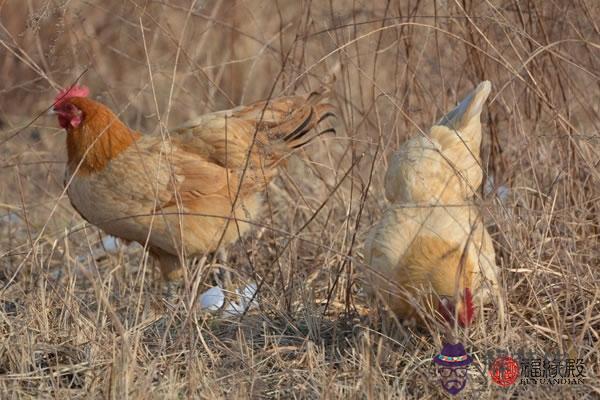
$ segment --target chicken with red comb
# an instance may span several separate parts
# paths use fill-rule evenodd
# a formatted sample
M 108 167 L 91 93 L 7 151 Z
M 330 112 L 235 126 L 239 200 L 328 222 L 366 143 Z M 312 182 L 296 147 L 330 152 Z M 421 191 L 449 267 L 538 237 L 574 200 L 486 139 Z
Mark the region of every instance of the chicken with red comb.
M 159 136 L 143 135 L 129 128 L 107 106 L 89 98 L 89 90 L 83 86 L 74 86 L 56 96 L 54 108 L 60 126 L 66 130 L 67 163 L 66 176 L 67 192 L 72 205 L 83 218 L 113 236 L 143 244 L 158 261 L 165 280 L 180 279 L 184 261 L 189 257 L 198 257 L 234 242 L 241 236 L 251 231 L 253 221 L 263 210 L 265 188 L 286 164 L 287 156 L 325 131 L 334 129 L 320 124 L 333 115 L 333 106 L 326 101 L 326 90 L 317 91 L 305 96 L 282 97 L 205 115 L 193 120 L 170 132 L 168 141 Z
M 88 97 L 90 92 L 88 87 L 84 86 L 74 85 L 70 87 L 65 89 L 64 89 L 59 92 L 55 98 L 54 103 L 54 107 L 58 106 L 61 103 L 67 100 L 72 97 Z
M 77 109 L 74 105 L 70 104 L 69 99 L 79 97 L 86 97 L 89 95 L 89 91 L 88 87 L 75 85 L 67 89 L 62 90 L 55 98 L 54 102 L 53 111 L 58 117 L 59 124 L 62 128 L 66 129 L 70 127 L 74 128 L 78 126 L 81 121 L 81 111 Z
M 480 114 L 491 89 L 490 83 L 486 81 L 477 86 L 457 107 L 445 116 L 425 134 L 420 134 L 403 143 L 390 160 L 384 183 L 386 197 L 391 203 L 381 220 L 372 229 L 366 244 L 365 283 L 370 293 L 382 301 L 401 318 L 411 318 L 424 323 L 424 309 L 454 325 L 469 326 L 475 318 L 475 305 L 487 303 L 495 298 L 502 319 L 503 304 L 498 283 L 498 273 L 492 241 L 483 223 L 480 212 L 474 205 L 473 197 L 482 181 L 482 173 L 480 156 L 481 134 Z

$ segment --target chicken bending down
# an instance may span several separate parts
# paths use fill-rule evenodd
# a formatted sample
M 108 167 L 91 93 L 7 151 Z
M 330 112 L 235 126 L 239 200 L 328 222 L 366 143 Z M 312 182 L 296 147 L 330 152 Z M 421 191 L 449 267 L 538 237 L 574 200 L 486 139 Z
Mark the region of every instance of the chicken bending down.
M 405 142 L 393 156 L 385 177 L 385 195 L 391 204 L 380 222 L 373 227 L 366 244 L 366 281 L 371 295 L 376 296 L 401 318 L 424 322 L 423 314 L 437 312 L 449 322 L 468 327 L 475 317 L 475 305 L 487 303 L 495 296 L 502 316 L 503 305 L 499 290 L 494 250 L 491 239 L 483 224 L 482 218 L 472 199 L 483 178 L 480 157 L 481 133 L 480 115 L 483 105 L 491 90 L 491 84 L 485 80 L 453 110 L 432 127 L 427 135 L 418 135 Z
M 87 97 L 89 92 L 88 88 L 76 86 L 60 92 L 55 101 L 54 109 L 62 128 L 66 129 L 68 160 L 65 181 L 71 203 L 83 218 L 111 235 L 147 246 L 151 254 L 157 258 L 164 278 L 171 280 L 180 278 L 182 262 L 186 257 L 203 255 L 235 241 L 251 229 L 251 223 L 260 213 L 263 206 L 263 192 L 293 150 L 301 147 L 323 132 L 318 130 L 317 125 L 333 113 L 333 106 L 324 101 L 324 92 L 314 92 L 307 96 L 283 97 L 202 116 L 169 133 L 169 139 L 141 134 L 130 129 L 106 106 Z

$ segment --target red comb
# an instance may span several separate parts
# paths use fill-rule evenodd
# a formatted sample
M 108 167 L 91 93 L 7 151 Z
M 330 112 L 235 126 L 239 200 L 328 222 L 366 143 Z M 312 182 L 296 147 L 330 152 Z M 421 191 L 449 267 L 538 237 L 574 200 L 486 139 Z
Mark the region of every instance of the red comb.
M 465 288 L 464 298 L 463 303 L 463 307 L 459 316 L 459 322 L 463 327 L 468 326 L 471 324 L 474 318 L 474 307 L 472 295 L 470 288 Z
M 55 106 L 56 106 L 70 98 L 75 97 L 87 97 L 91 91 L 85 86 L 81 86 L 75 85 L 67 89 L 64 89 L 58 93 L 58 94 L 55 98 Z

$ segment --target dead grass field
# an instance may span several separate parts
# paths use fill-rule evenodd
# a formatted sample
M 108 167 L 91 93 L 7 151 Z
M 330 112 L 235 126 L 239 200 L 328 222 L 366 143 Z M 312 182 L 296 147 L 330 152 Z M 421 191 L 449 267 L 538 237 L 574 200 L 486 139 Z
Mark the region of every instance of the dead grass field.
M 444 332 L 420 330 L 381 319 L 366 302 L 359 275 L 365 234 L 386 207 L 382 186 L 388 155 L 410 135 L 427 128 L 478 82 L 489 78 L 494 88 L 484 111 L 484 161 L 487 182 L 479 197 L 496 250 L 508 310 L 504 321 L 491 306 L 478 316 L 475 326 L 455 333 L 475 359 L 464 398 L 600 398 L 600 3 L 596 1 L 490 0 L 314 1 L 270 0 L 109 0 L 0 0 L 0 399 L 57 398 L 175 399 L 191 398 L 444 398 L 430 360 L 440 350 Z M 262 229 L 230 249 L 227 266 L 233 274 L 232 290 L 252 281 L 260 284 L 258 307 L 241 318 L 202 313 L 191 306 L 194 294 L 214 284 L 214 264 L 201 267 L 195 283 L 188 281 L 176 306 L 163 302 L 159 275 L 139 245 L 108 247 L 102 232 L 84 222 L 70 205 L 64 191 L 65 134 L 47 113 L 58 88 L 72 84 L 84 72 L 81 81 L 92 89 L 93 96 L 117 111 L 130 126 L 150 135 L 200 114 L 278 95 L 307 92 L 335 74 L 333 101 L 339 108 L 337 135 L 324 137 L 294 156 L 287 171 L 269 188 L 269 212 L 260 222 Z M 485 375 L 485 353 L 492 349 L 516 350 L 522 348 L 583 359 L 589 377 L 579 386 L 517 385 L 502 390 Z

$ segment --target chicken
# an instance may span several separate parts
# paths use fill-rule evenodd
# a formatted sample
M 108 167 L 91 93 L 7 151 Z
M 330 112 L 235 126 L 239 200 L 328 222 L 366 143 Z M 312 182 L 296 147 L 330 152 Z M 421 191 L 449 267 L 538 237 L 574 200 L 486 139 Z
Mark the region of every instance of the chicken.
M 486 80 L 480 84 L 452 111 L 431 128 L 428 135 L 418 135 L 405 142 L 393 156 L 384 180 L 385 194 L 391 205 L 369 234 L 366 245 L 366 283 L 372 296 L 378 296 L 398 317 L 424 322 L 422 313 L 438 311 L 450 324 L 456 321 L 462 326 L 471 325 L 475 314 L 475 305 L 489 302 L 499 289 L 493 244 L 472 199 L 483 178 L 480 157 L 481 133 L 480 115 L 483 105 L 491 90 L 491 84 Z
M 259 216 L 263 207 L 263 194 L 267 186 L 286 162 L 286 158 L 293 150 L 301 147 L 323 132 L 315 130 L 318 124 L 333 114 L 333 106 L 324 101 L 324 92 L 314 92 L 307 96 L 284 97 L 201 116 L 170 132 L 168 141 L 159 136 L 143 135 L 130 129 L 106 106 L 89 98 L 89 89 L 76 86 L 60 93 L 56 98 L 53 110 L 57 115 L 60 126 L 67 131 L 66 141 L 68 157 L 65 181 L 71 203 L 81 216 L 107 233 L 127 241 L 135 241 L 147 247 L 158 260 L 162 274 L 168 282 L 181 278 L 183 261 L 186 257 L 200 256 L 233 242 L 252 229 L 251 222 Z

